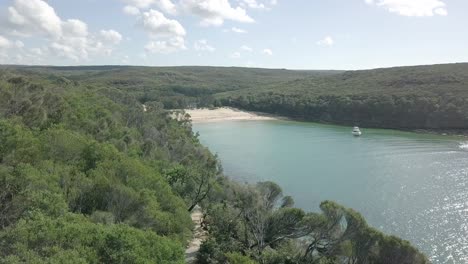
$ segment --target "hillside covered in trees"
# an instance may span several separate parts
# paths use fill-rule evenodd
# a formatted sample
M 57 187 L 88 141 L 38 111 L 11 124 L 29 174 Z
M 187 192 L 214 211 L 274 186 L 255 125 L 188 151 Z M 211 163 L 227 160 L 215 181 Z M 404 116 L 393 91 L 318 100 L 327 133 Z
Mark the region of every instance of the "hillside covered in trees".
M 299 71 L 241 68 L 233 67 L 229 68 L 217 67 L 149 67 L 115 66 L 54 67 L 16 66 L 3 66 L 4 70 L 11 73 L 26 74 L 32 78 L 37 77 L 41 82 L 45 80 L 55 84 L 82 85 L 90 85 L 94 87 L 109 88 L 115 88 L 133 95 L 141 102 L 159 101 L 163 103 L 165 109 L 180 109 L 199 106 L 209 106 L 215 104 L 214 95 L 222 92 L 248 89 L 254 87 L 263 87 L 285 81 L 291 81 L 312 76 L 332 75 L 338 71 Z
M 341 72 L 313 72 L 301 71 L 200 68 L 77 67 L 13 67 L 1 66 L 0 71 L 0 263 L 184 263 L 184 250 L 193 228 L 189 213 L 197 203 L 203 207 L 209 236 L 199 252 L 198 263 L 384 263 L 428 263 L 426 257 L 406 241 L 386 235 L 367 225 L 360 213 L 326 200 L 320 206 L 321 212 L 306 212 L 294 207 L 294 198 L 282 194 L 281 188 L 274 183 L 241 184 L 224 177 L 218 159 L 201 144 L 191 128 L 189 117 L 182 112 L 175 113 L 181 118 L 173 119 L 174 112 L 164 109 L 189 105 L 217 103 L 215 97 L 224 93 L 249 91 L 251 86 L 273 87 L 276 82 L 337 77 Z
M 266 87 L 226 92 L 218 95 L 219 104 L 232 106 L 248 110 L 259 111 L 287 116 L 305 120 L 350 125 L 355 125 L 371 127 L 413 129 L 468 129 L 468 64 L 449 64 L 447 65 L 421 66 L 344 72 L 325 76 L 315 76 L 278 83 Z
M 468 129 L 468 64 L 447 64 L 443 65 L 417 66 L 355 71 L 296 71 L 280 69 L 231 68 L 215 67 L 139 67 L 117 66 L 61 67 L 3 67 L 6 71 L 37 76 L 52 83 L 72 85 L 77 84 L 105 88 L 114 88 L 132 95 L 141 103 L 155 101 L 161 102 L 164 109 L 179 109 L 197 107 L 230 106 L 248 110 L 277 114 L 302 120 L 372 127 L 412 129 Z

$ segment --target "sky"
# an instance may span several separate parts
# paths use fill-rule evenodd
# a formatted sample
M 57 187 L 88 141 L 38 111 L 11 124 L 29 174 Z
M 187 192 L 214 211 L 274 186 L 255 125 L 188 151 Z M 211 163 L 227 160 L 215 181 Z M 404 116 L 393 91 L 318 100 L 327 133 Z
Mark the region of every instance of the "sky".
M 57 65 L 135 65 L 158 66 L 199 65 L 302 69 L 332 69 L 349 70 L 399 66 L 462 62 L 468 62 L 468 0 L 78 0 L 0 0 L 0 64 Z

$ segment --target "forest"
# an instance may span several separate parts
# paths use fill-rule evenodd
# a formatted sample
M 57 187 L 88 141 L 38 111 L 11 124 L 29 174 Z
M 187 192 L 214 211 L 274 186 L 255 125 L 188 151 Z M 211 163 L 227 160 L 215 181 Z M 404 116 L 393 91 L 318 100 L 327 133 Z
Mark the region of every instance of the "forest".
M 279 83 L 258 89 L 254 88 L 221 93 L 216 95 L 217 104 L 231 106 L 253 111 L 265 112 L 310 121 L 368 127 L 406 129 L 453 129 L 462 130 L 468 128 L 468 64 L 448 64 L 446 65 L 420 66 L 343 72 L 325 76 L 316 76 Z
M 164 109 L 182 109 L 200 107 L 210 107 L 227 106 L 285 116 L 299 120 L 368 127 L 404 129 L 461 130 L 468 128 L 468 63 L 402 67 L 353 71 L 317 71 L 228 67 L 141 67 L 119 66 L 57 67 L 5 66 L 6 70 L 43 78 L 55 84 L 76 84 L 104 88 L 113 88 L 132 95 L 141 103 L 156 101 L 161 103 Z
M 342 72 L 320 71 L 299 71 L 248 69 L 192 68 L 94 67 L 39 67 L 1 66 L 0 74 L 0 263 L 185 263 L 184 249 L 192 235 L 193 224 L 189 213 L 197 204 L 203 208 L 208 236 L 197 257 L 197 263 L 272 263 L 356 263 L 429 263 L 426 257 L 408 242 L 397 237 L 386 235 L 368 225 L 358 212 L 330 201 L 321 202 L 319 212 L 307 212 L 295 207 L 293 197 L 283 195 L 281 187 L 272 182 L 238 183 L 226 177 L 216 156 L 200 143 L 197 135 L 193 133 L 189 116 L 175 108 L 222 103 L 225 93 L 249 91 L 252 85 L 271 87 L 280 81 L 293 82 L 297 79 L 334 78 Z

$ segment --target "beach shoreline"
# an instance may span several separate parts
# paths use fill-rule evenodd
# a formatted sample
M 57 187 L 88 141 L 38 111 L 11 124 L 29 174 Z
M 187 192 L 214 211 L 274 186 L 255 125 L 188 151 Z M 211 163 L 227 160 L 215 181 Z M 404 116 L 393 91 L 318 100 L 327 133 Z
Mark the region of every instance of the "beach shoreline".
M 256 112 L 249 112 L 229 107 L 221 107 L 219 108 L 210 109 L 208 108 L 187 109 L 183 110 L 188 114 L 189 114 L 193 123 L 221 122 L 222 121 L 254 121 L 277 120 L 284 120 L 285 118 L 268 114 Z
M 301 122 L 308 122 L 333 125 L 346 126 L 342 124 L 337 124 L 325 122 L 310 121 L 298 118 L 290 118 L 259 112 L 252 112 L 230 107 L 221 107 L 217 108 L 207 108 L 185 109 L 184 111 L 190 115 L 192 123 L 204 123 L 228 121 L 256 121 L 279 120 L 287 120 Z M 375 128 L 378 129 L 392 129 L 400 131 L 410 132 L 422 134 L 429 134 L 441 136 L 448 136 L 464 138 L 468 138 L 468 130 L 458 129 L 419 129 L 397 128 Z

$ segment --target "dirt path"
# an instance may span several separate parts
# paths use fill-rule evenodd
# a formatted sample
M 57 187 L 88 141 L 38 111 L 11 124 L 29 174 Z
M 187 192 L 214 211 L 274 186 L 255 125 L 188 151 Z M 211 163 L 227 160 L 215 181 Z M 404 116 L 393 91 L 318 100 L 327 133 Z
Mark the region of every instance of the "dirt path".
M 196 256 L 199 250 L 202 243 L 206 237 L 206 231 L 202 229 L 201 225 L 203 218 L 203 214 L 201 208 L 197 205 L 193 210 L 191 214 L 191 217 L 195 227 L 192 240 L 190 242 L 185 252 L 186 257 L 185 259 L 186 263 L 194 263 L 196 259 Z

